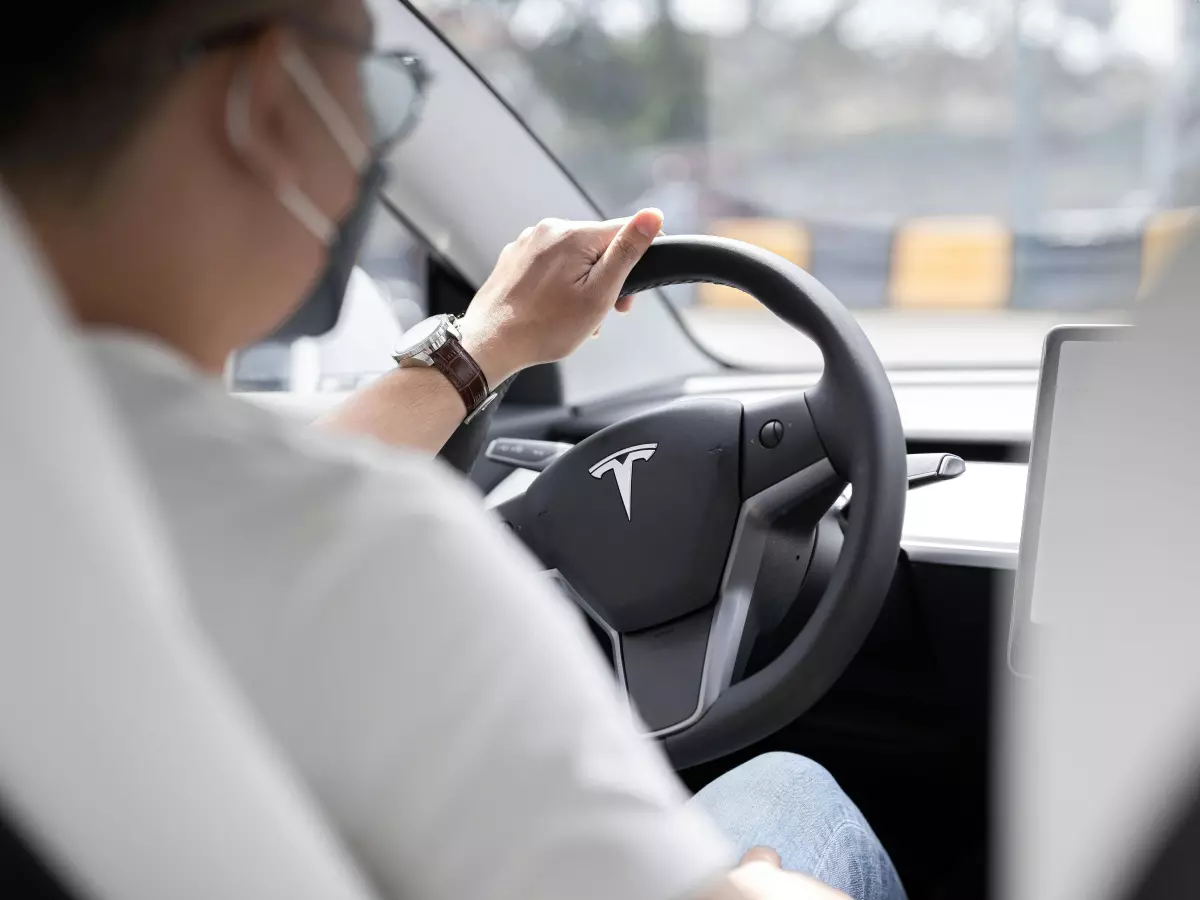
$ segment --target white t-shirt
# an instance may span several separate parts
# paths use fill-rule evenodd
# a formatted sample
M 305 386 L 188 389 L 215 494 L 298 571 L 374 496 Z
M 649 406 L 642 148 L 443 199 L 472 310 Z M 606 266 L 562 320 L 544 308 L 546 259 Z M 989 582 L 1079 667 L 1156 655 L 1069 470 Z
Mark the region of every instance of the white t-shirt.
M 110 332 L 90 334 L 85 341 L 158 494 L 196 616 L 383 896 L 416 900 L 675 900 L 697 894 L 731 865 L 731 849 L 698 810 L 684 807 L 685 793 L 658 748 L 638 735 L 579 613 L 553 591 L 526 551 L 483 511 L 478 496 L 437 463 L 365 440 L 334 438 L 233 398 L 167 348 L 140 338 Z

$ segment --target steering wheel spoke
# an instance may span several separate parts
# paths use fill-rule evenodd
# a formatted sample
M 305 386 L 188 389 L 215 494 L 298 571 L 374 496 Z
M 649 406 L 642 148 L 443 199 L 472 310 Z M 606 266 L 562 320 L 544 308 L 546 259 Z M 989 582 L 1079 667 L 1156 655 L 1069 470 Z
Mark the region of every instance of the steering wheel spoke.
M 602 650 L 609 654 L 621 692 L 649 736 L 660 737 L 678 731 L 697 719 L 705 707 L 703 695 L 705 664 L 708 657 L 714 610 L 712 606 L 657 627 L 623 635 L 610 626 L 606 620 L 559 570 L 548 570 L 545 574 L 555 585 L 558 592 L 580 609 L 603 644 Z
M 821 457 L 749 498 L 741 507 L 716 602 L 654 627 L 623 633 L 611 626 L 599 605 L 588 600 L 558 569 L 547 573 L 565 596 L 575 603 L 606 638 L 620 688 L 652 737 L 662 738 L 679 733 L 698 721 L 715 701 L 743 673 L 754 634 L 751 612 L 760 587 L 760 577 L 779 518 L 788 516 L 794 540 L 798 529 L 806 532 L 809 548 L 815 540 L 815 527 L 846 487 L 827 459 Z M 518 508 L 509 502 L 510 515 Z
M 827 452 L 810 412 L 807 394 L 791 394 L 745 405 L 743 414 L 741 495 L 744 499 L 752 497 L 826 458 Z

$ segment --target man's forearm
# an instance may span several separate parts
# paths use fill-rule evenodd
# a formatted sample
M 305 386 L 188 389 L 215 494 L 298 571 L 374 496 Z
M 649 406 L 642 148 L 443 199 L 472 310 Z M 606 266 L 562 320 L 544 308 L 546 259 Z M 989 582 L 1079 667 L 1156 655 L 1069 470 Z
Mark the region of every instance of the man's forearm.
M 632 298 L 619 296 L 623 283 L 663 226 L 662 212 L 646 208 L 630 218 L 598 223 L 574 223 L 550 218 L 526 230 L 501 252 L 495 268 L 458 324 L 463 346 L 483 372 L 488 385 L 494 388 L 526 367 L 564 359 L 597 331 L 613 308 L 627 312 Z M 387 443 L 435 453 L 441 449 L 465 416 L 464 405 L 443 375 L 433 370 L 409 369 L 391 373 L 347 401 L 344 405 L 318 421 L 320 426 L 339 431 L 371 435 Z
M 437 454 L 466 416 L 465 406 L 459 394 L 441 372 L 432 368 L 397 368 L 356 393 L 341 405 L 317 420 L 317 426 L 335 431 L 372 436 L 390 445 Z
M 466 407 L 459 393 L 441 371 L 430 367 L 398 367 L 357 392 L 338 407 L 317 420 L 316 425 L 333 431 L 371 436 L 390 445 L 436 454 L 440 451 L 466 416 Z M 519 370 L 520 366 L 510 359 L 502 343 L 494 334 L 459 323 L 464 332 L 462 346 L 479 366 L 488 385 L 494 388 Z

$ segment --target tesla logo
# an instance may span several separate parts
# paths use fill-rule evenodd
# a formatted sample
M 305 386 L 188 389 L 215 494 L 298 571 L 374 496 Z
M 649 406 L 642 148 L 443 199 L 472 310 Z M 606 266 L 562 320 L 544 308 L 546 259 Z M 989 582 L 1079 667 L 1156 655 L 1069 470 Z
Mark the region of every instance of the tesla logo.
M 590 468 L 590 474 L 597 479 L 602 479 L 607 473 L 612 472 L 615 478 L 628 519 L 631 520 L 632 472 L 635 461 L 651 460 L 659 444 L 643 444 L 624 449 L 605 458 Z

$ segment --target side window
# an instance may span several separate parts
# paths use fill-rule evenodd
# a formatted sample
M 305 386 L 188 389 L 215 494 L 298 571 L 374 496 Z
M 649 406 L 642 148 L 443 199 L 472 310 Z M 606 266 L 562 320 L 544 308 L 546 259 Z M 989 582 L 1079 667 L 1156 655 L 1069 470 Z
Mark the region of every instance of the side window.
M 350 277 L 337 326 L 324 336 L 284 342 L 269 340 L 242 350 L 230 362 L 230 386 L 234 392 L 348 392 L 392 368 L 391 354 L 404 331 L 426 316 L 425 266 L 426 256 L 423 245 L 384 207 L 376 212 L 359 258 L 358 266 Z

